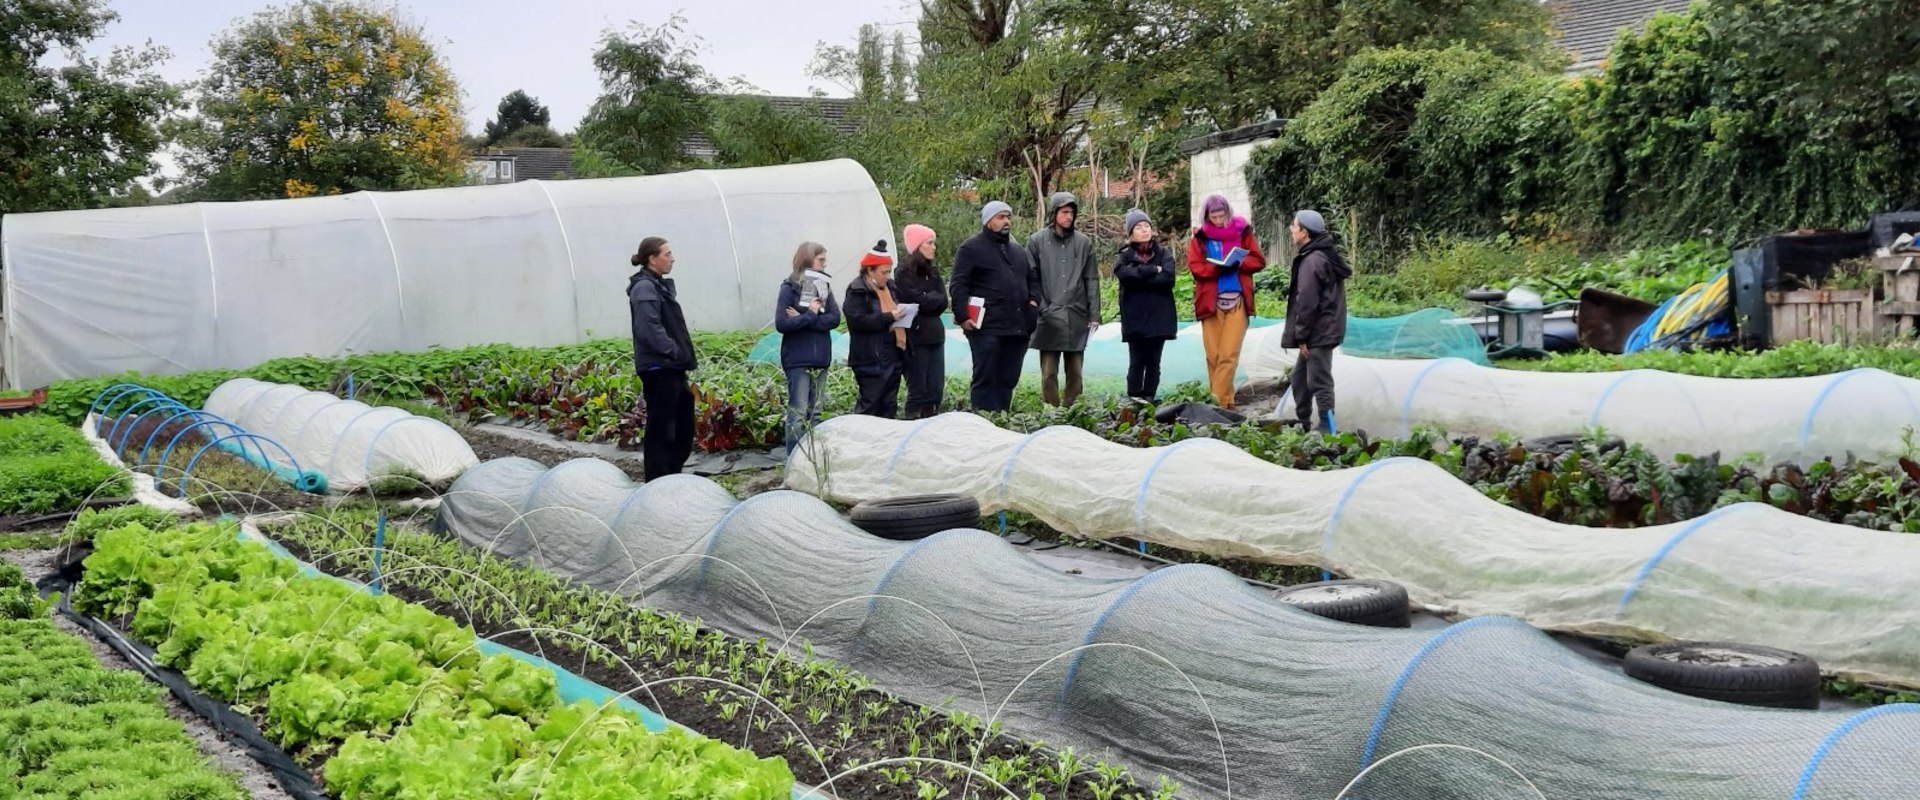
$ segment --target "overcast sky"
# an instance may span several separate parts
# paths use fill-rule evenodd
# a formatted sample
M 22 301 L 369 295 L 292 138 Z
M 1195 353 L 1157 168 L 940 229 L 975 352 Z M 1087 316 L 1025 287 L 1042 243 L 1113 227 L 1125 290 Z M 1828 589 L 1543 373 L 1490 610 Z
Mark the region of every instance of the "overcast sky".
M 832 96 L 846 96 L 846 89 L 807 75 L 817 44 L 853 46 L 860 24 L 908 25 L 918 16 L 914 0 L 430 0 L 380 0 L 379 7 L 394 7 L 422 26 L 463 88 L 468 131 L 476 132 L 490 119 L 501 96 L 521 88 L 551 107 L 555 129 L 571 132 L 599 92 L 599 83 L 590 61 L 597 40 L 608 27 L 625 30 L 631 20 L 657 27 L 678 10 L 686 20 L 686 30 L 702 40 L 699 62 L 718 79 L 741 77 L 773 94 L 804 95 L 815 87 Z M 285 2 L 269 0 L 108 0 L 121 17 L 97 44 L 100 49 L 149 41 L 169 49 L 173 56 L 162 68 L 163 77 L 178 82 L 200 77 L 210 62 L 209 41 L 236 20 Z

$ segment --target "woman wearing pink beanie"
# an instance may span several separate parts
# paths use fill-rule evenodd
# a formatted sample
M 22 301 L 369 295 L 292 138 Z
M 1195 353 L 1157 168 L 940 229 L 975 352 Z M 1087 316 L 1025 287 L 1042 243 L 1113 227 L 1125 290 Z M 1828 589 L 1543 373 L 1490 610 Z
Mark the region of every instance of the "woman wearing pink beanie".
M 949 307 L 946 283 L 934 263 L 936 234 L 930 227 L 910 223 L 903 231 L 901 241 L 905 248 L 905 255 L 895 269 L 892 283 L 901 303 L 919 303 L 918 313 L 907 334 L 906 382 L 907 386 L 906 417 L 911 419 L 929 417 L 939 414 L 944 395 L 946 333 L 940 317 Z

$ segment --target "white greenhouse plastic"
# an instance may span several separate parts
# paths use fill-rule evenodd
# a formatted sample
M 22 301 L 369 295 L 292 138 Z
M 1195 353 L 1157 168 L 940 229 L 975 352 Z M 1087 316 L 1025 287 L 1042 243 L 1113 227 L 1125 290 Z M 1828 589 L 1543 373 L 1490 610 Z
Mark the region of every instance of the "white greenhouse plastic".
M 1460 359 L 1392 360 L 1353 357 L 1337 352 L 1333 366 L 1338 427 L 1363 430 L 1376 437 L 1402 437 L 1418 426 L 1434 426 L 1454 435 L 1541 437 L 1577 433 L 1596 427 L 1662 456 L 1720 454 L 1729 460 L 1755 454 L 1769 463 L 1858 458 L 1889 460 L 1902 454 L 1904 433 L 1920 426 L 1920 381 L 1871 368 L 1823 376 L 1769 379 L 1714 378 L 1643 369 L 1600 373 L 1548 373 L 1488 367 Z M 1246 371 L 1249 379 L 1281 378 L 1291 371 L 1295 353 L 1280 345 L 1280 337 L 1261 329 L 1248 333 Z M 1287 397 L 1277 413 L 1292 417 L 1292 398 Z
M 711 480 L 680 474 L 637 486 L 613 464 L 583 458 L 548 468 L 523 458 L 488 461 L 463 475 L 441 501 L 439 523 L 467 545 L 526 562 L 793 654 L 814 652 L 859 670 L 893 693 L 930 706 L 961 709 L 1030 737 L 1124 764 L 1145 787 L 1167 774 L 1192 798 L 1436 800 L 1559 798 L 1590 800 L 1723 800 L 1727 798 L 1920 798 L 1911 759 L 1920 728 L 1919 706 L 1888 706 L 1866 711 L 1779 711 L 1697 700 L 1625 678 L 1511 619 L 1481 618 L 1437 631 L 1375 628 L 1326 620 L 1289 606 L 1212 566 L 1175 565 L 1132 580 L 1065 575 L 981 530 L 950 530 L 913 543 L 863 534 L 825 502 L 796 492 L 773 491 L 739 502 Z M 946 452 L 993 452 L 991 437 L 974 442 L 939 436 Z M 1245 493 L 1245 484 L 1217 471 L 1208 478 L 1216 491 Z M 1367 769 L 1354 793 L 1341 791 Z M 1091 476 L 1084 460 L 1071 473 Z M 871 481 L 866 470 L 846 482 Z
M 561 181 L 234 203 L 214 203 L 7 215 L 0 226 L 0 264 L 4 265 L 7 381 L 12 389 L 124 371 L 167 374 L 210 368 L 246 368 L 276 357 L 398 351 L 497 343 L 534 347 L 628 335 L 630 323 L 625 294 L 631 256 L 646 235 L 666 236 L 679 259 L 673 274 L 691 328 L 704 330 L 752 330 L 770 323 L 774 292 L 801 240 L 822 242 L 836 263 L 851 265 L 879 239 L 891 240 L 889 215 L 871 179 L 858 163 L 840 160 L 778 167 L 701 171 L 633 178 Z
M 325 475 L 330 492 L 356 491 L 383 477 L 408 474 L 434 486 L 445 485 L 480 461 L 463 436 L 442 422 L 387 406 L 374 406 L 297 386 L 240 378 L 223 383 L 210 394 L 204 408 L 244 429 L 274 440 L 289 450 L 302 468 Z
M 1215 556 L 1319 566 L 1344 575 L 1401 582 L 1415 603 L 1446 614 L 1513 616 L 1547 629 L 1764 644 L 1808 654 L 1826 670 L 1864 679 L 1920 684 L 1920 537 L 1827 523 L 1753 503 L 1729 506 L 1687 522 L 1627 530 L 1595 529 L 1552 522 L 1493 501 L 1434 464 L 1411 458 L 1386 459 L 1356 470 L 1296 471 L 1265 462 L 1223 441 L 1201 438 L 1159 448 L 1129 448 L 1076 428 L 1054 427 L 1021 436 L 971 414 L 952 413 L 913 423 L 847 415 L 826 420 L 811 433 L 789 464 L 788 486 L 843 503 L 910 494 L 955 493 L 977 498 L 984 512 L 1015 510 L 1032 514 L 1056 529 L 1090 538 L 1130 537 Z

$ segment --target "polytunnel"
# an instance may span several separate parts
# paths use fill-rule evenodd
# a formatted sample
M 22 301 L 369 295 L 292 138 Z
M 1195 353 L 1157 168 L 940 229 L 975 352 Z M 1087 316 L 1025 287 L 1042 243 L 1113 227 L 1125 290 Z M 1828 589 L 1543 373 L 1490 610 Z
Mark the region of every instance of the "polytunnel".
M 1338 352 L 1333 363 L 1338 427 L 1364 430 L 1376 437 L 1404 437 L 1418 426 L 1434 426 L 1454 435 L 1544 437 L 1601 429 L 1664 457 L 1718 453 L 1729 459 L 1755 454 L 1769 463 L 1785 461 L 1808 463 L 1826 458 L 1894 459 L 1903 453 L 1905 432 L 1920 425 L 1920 381 L 1869 368 L 1822 376 L 1761 379 L 1704 377 L 1644 369 L 1596 373 L 1564 373 L 1501 369 L 1454 358 L 1399 361 L 1361 357 Z M 1264 328 L 1248 333 L 1246 371 L 1250 379 L 1283 377 L 1292 370 L 1294 354 Z M 1292 415 L 1291 398 L 1282 400 L 1278 414 Z
M 1398 316 L 1382 318 L 1349 317 L 1346 352 L 1380 358 L 1459 358 L 1486 364 L 1485 348 L 1473 327 L 1451 311 L 1435 308 Z M 1208 380 L 1201 326 L 1193 322 L 1183 322 L 1163 352 L 1161 386 L 1171 387 L 1186 382 Z M 1082 366 L 1084 375 L 1124 378 L 1131 356 L 1117 319 L 1090 335 Z M 963 332 L 948 322 L 944 353 L 947 375 L 970 375 L 972 367 L 971 349 Z M 780 364 L 781 333 L 776 332 L 765 335 L 750 353 L 749 360 L 776 365 Z M 831 333 L 834 363 L 844 364 L 850 348 L 846 334 L 838 330 Z M 1284 323 L 1284 319 L 1256 317 L 1249 320 L 1250 329 L 1259 330 Z M 1028 350 L 1022 371 L 1039 374 L 1038 351 Z M 1244 359 L 1238 377 L 1248 377 Z
M 772 299 L 800 241 L 824 243 L 835 263 L 851 266 L 879 239 L 891 240 L 889 215 L 870 177 L 856 161 L 841 160 L 796 165 L 592 180 L 573 180 L 231 203 L 208 203 L 7 215 L 0 223 L 6 317 L 5 366 L 11 389 L 124 371 L 169 374 L 209 368 L 246 368 L 277 357 L 399 351 L 496 343 L 539 347 L 629 334 L 626 285 L 640 239 L 658 234 L 670 240 L 678 260 L 673 276 L 690 326 L 703 330 L 757 329 L 770 321 Z
M 443 486 L 480 461 L 465 438 L 444 423 L 390 406 L 374 406 L 293 385 L 238 378 L 219 385 L 203 404 L 206 411 L 231 421 L 241 428 L 273 440 L 290 451 L 299 464 L 324 475 L 331 491 L 352 492 L 387 476 L 409 476 L 430 485 Z
M 954 413 L 912 422 L 843 415 L 816 426 L 789 463 L 787 486 L 842 503 L 910 494 L 957 493 L 977 498 L 984 512 L 1017 509 L 1059 530 L 1088 538 L 1129 537 L 1215 556 L 1318 566 L 1351 577 L 1392 580 L 1405 586 L 1414 602 L 1439 612 L 1469 616 L 1505 615 L 1545 628 L 1601 635 L 1631 635 L 1772 645 L 1814 656 L 1824 669 L 1863 679 L 1920 684 L 1920 537 L 1822 522 L 1755 503 L 1736 504 L 1686 522 L 1626 530 L 1588 528 L 1553 522 L 1498 503 L 1434 464 L 1413 458 L 1386 459 L 1355 470 L 1297 471 L 1265 462 L 1221 440 L 1198 438 L 1155 449 L 1127 447 L 1074 427 L 1052 427 L 1022 436 L 975 415 Z
M 482 464 L 461 477 L 443 499 L 439 524 L 468 545 L 524 561 L 798 654 L 804 647 L 866 673 L 887 690 L 922 703 L 966 711 L 1025 735 L 1125 763 L 1149 784 L 1157 772 L 1180 783 L 1183 796 L 1210 798 L 1582 798 L 1586 800 L 1718 800 L 1729 797 L 1920 798 L 1910 762 L 1920 717 L 1901 705 L 1860 712 L 1781 711 L 1717 703 L 1666 692 L 1597 665 L 1518 621 L 1490 616 L 1437 631 L 1375 628 L 1331 621 L 1294 609 L 1217 568 L 1182 564 L 1135 579 L 1102 579 L 1060 574 L 982 530 L 952 530 L 912 543 L 865 535 L 823 501 L 796 492 L 774 491 L 739 502 L 706 478 L 676 475 L 638 486 L 611 464 L 582 458 L 553 467 L 511 457 Z

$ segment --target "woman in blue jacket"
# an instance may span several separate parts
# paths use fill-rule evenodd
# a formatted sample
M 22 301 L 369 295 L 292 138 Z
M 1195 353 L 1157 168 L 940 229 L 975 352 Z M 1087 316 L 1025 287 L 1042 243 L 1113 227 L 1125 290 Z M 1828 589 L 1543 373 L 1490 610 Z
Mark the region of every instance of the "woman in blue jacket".
M 826 371 L 832 360 L 831 332 L 841 321 L 840 307 L 831 293 L 824 246 L 813 242 L 803 242 L 794 255 L 792 275 L 781 283 L 774 326 L 782 334 L 781 363 L 787 379 L 788 395 L 784 439 L 787 452 L 791 454 L 801 437 L 819 421 Z

